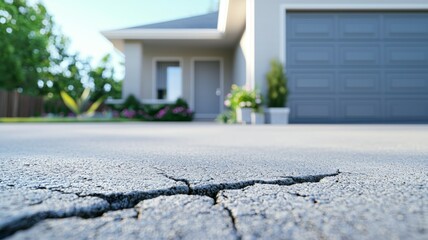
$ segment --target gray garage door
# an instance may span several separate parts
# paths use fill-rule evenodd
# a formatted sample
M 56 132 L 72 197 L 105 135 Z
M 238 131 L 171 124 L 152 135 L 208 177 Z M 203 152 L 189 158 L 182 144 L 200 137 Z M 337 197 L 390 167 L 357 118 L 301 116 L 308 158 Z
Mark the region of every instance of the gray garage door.
M 290 95 L 289 102 L 292 122 L 428 122 L 428 13 L 424 12 L 401 13 L 395 12 L 364 12 L 323 12 L 317 13 L 293 12 L 287 13 L 286 26 L 286 71 L 289 78 Z

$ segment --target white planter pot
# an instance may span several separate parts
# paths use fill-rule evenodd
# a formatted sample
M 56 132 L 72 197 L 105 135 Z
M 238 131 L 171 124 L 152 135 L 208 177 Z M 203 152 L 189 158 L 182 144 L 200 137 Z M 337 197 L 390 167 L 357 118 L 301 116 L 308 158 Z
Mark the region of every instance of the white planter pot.
M 289 120 L 289 116 L 290 110 L 289 108 L 268 108 L 266 111 L 266 117 L 267 123 L 274 124 L 288 124 Z
M 251 116 L 252 108 L 237 108 L 236 112 L 237 116 L 237 121 L 238 123 L 247 124 L 251 123 Z
M 259 124 L 264 124 L 265 122 L 265 117 L 263 113 L 252 112 L 251 115 L 251 123 L 254 124 L 258 125 Z

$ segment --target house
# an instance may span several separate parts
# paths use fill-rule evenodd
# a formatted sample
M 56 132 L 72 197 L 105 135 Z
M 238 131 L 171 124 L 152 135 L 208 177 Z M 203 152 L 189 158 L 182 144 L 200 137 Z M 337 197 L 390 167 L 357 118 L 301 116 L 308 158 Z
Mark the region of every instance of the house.
M 223 110 L 223 101 L 232 84 L 244 85 L 266 91 L 265 75 L 269 69 L 271 59 L 279 59 L 283 64 L 289 80 L 288 84 L 290 91 L 288 105 L 291 110 L 291 122 L 337 123 L 342 122 L 428 122 L 428 0 L 230 0 L 220 0 L 219 12 L 172 21 L 111 31 L 102 32 L 125 56 L 126 77 L 123 86 L 123 96 L 133 94 L 147 103 L 167 102 L 178 96 L 185 98 L 195 112 L 197 118 L 213 118 Z

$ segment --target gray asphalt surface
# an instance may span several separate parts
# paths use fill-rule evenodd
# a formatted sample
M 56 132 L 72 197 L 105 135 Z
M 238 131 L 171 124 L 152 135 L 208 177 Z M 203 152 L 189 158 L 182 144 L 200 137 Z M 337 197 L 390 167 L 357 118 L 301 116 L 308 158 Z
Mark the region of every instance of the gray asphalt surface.
M 199 123 L 165 124 L 133 123 L 87 124 L 0 124 L 0 238 L 21 239 L 428 239 L 428 125 L 300 125 L 278 126 L 233 126 Z

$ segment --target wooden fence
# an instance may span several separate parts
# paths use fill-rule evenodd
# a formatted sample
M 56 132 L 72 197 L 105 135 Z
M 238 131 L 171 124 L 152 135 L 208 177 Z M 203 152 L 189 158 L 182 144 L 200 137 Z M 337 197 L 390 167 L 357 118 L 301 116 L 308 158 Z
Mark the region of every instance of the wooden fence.
M 43 97 L 37 97 L 21 94 L 17 92 L 8 92 L 0 89 L 0 117 L 29 117 L 38 116 L 42 115 L 43 111 Z

